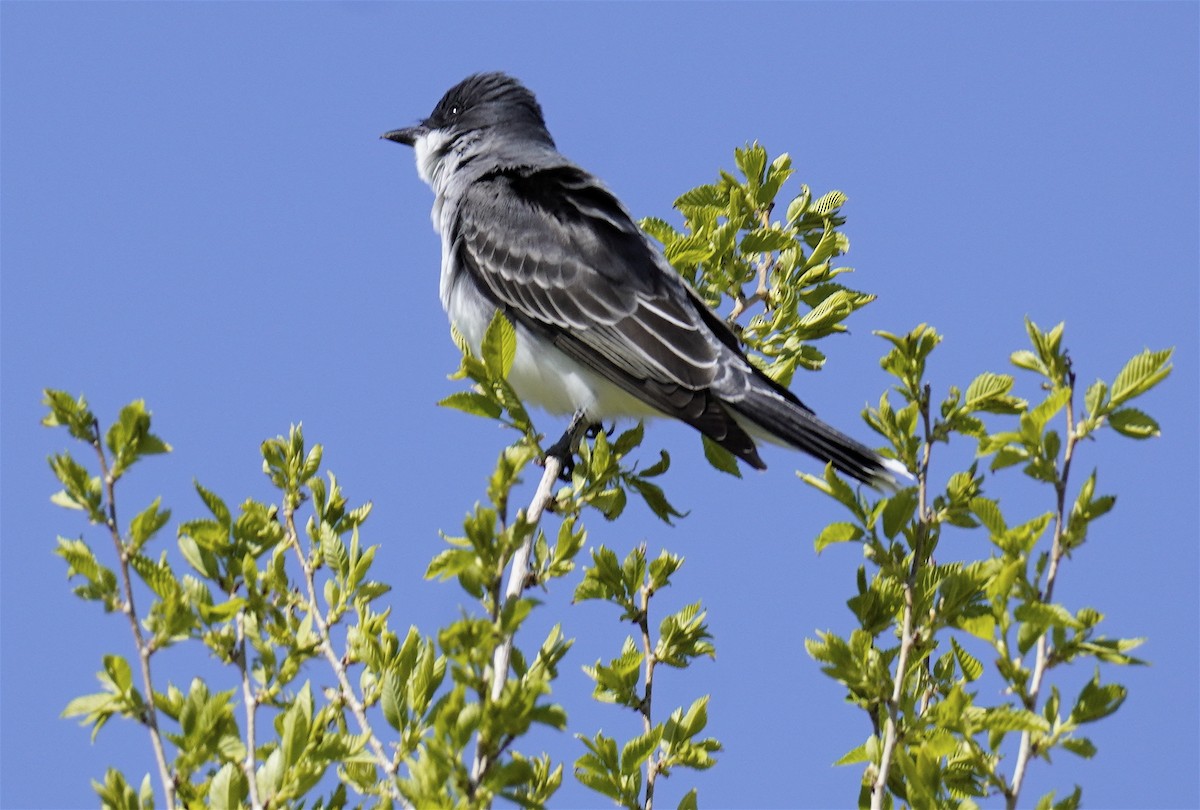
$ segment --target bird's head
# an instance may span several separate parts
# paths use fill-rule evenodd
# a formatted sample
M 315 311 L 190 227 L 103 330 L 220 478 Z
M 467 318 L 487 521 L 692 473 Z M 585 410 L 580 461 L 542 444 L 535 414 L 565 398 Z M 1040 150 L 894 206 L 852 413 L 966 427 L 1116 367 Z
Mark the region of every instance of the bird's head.
M 534 95 L 517 80 L 503 73 L 494 72 L 471 75 L 446 92 L 429 116 L 414 126 L 386 132 L 381 138 L 415 147 L 418 169 L 424 180 L 432 185 L 444 164 L 444 157 L 453 152 L 461 156 L 478 143 L 492 149 L 515 143 L 537 143 L 553 147 L 553 142 L 546 128 L 541 108 Z

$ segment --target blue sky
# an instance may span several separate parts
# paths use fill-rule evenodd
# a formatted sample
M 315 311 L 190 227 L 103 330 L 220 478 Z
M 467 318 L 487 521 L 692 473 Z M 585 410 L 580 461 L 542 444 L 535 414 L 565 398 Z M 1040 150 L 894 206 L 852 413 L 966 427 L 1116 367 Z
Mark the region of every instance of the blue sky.
M 1177 346 L 1174 374 L 1141 405 L 1161 422 L 1163 438 L 1139 444 L 1110 433 L 1082 449 L 1082 462 L 1120 502 L 1065 569 L 1056 595 L 1071 607 L 1099 607 L 1111 636 L 1146 636 L 1150 667 L 1109 672 L 1131 690 L 1121 712 L 1091 729 L 1099 755 L 1034 763 L 1026 796 L 1082 784 L 1089 807 L 1194 807 L 1199 804 L 1197 551 L 1198 7 L 1195 3 L 1017 4 L 12 4 L 2 8 L 2 414 L 0 804 L 6 808 L 95 806 L 89 782 L 114 763 L 136 779 L 153 767 L 147 740 L 127 723 L 109 723 L 97 741 L 58 714 L 72 696 L 91 691 L 104 652 L 132 653 L 126 626 L 71 596 L 53 539 L 86 531 L 77 516 L 49 504 L 55 485 L 44 458 L 66 447 L 66 435 L 38 427 L 42 387 L 84 393 L 104 419 L 132 398 L 145 398 L 175 453 L 140 464 L 123 492 L 126 517 L 160 493 L 179 521 L 201 515 L 193 477 L 232 502 L 268 495 L 257 446 L 301 419 L 354 501 L 375 502 L 364 540 L 381 544 L 376 570 L 395 586 L 393 622 L 430 631 L 457 615 L 461 591 L 421 580 L 423 569 L 477 498 L 505 437 L 484 421 L 433 406 L 459 385 L 445 379 L 458 363 L 436 295 L 439 247 L 409 152 L 377 136 L 425 116 L 446 88 L 475 70 L 506 69 L 538 93 L 559 148 L 604 179 L 636 216 L 666 215 L 676 195 L 732 166 L 732 149 L 754 139 L 795 159 L 797 182 L 846 192 L 853 283 L 880 299 L 851 320 L 852 335 L 824 342 L 830 366 L 793 386 L 828 421 L 869 439 L 857 413 L 887 386 L 876 329 L 900 332 L 927 321 L 947 336 L 930 367 L 935 391 L 1005 367 L 1028 315 L 1045 327 L 1063 320 L 1080 379 L 1110 378 L 1143 347 Z M 780 450 L 767 450 L 768 472 L 736 481 L 708 469 L 689 429 L 655 423 L 645 453 L 668 447 L 676 463 L 662 483 L 689 518 L 666 530 L 639 508 L 614 526 L 591 519 L 592 540 L 624 551 L 641 540 L 688 557 L 663 607 L 705 600 L 718 657 L 655 683 L 663 709 L 711 693 L 711 732 L 726 745 L 716 769 L 697 776 L 681 771 L 659 789 L 669 805 L 694 784 L 706 807 L 834 807 L 854 802 L 860 770 L 828 764 L 867 737 L 868 725 L 804 652 L 803 639 L 824 628 L 848 630 L 857 549 L 812 550 L 812 538 L 840 513 L 792 475 L 816 465 Z M 539 620 L 578 637 L 557 689 L 576 729 L 632 736 L 633 718 L 592 702 L 580 666 L 617 653 L 626 631 L 604 605 L 569 606 L 553 593 Z M 184 684 L 204 657 L 170 652 L 158 672 Z M 1050 508 L 1028 486 L 995 493 L 1028 516 Z M 569 767 L 581 747 L 567 734 L 536 739 Z M 602 806 L 569 779 L 555 806 Z M 1069 695 L 1091 671 L 1058 680 Z M 944 544 L 983 542 L 973 535 L 949 535 Z

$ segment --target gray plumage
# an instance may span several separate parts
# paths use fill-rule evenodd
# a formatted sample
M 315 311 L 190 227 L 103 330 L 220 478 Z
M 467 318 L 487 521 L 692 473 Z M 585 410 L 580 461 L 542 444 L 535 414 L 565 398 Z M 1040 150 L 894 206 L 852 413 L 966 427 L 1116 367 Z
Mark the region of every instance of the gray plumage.
M 558 153 L 534 95 L 514 79 L 498 72 L 471 76 L 447 92 L 427 119 L 415 126 L 386 133 L 383 137 L 415 147 L 418 174 L 434 189 L 433 225 L 442 237 L 441 299 L 451 320 L 477 352 L 493 313 L 500 308 L 515 325 L 519 347 L 508 379 L 522 398 L 558 413 L 583 412 L 591 424 L 613 417 L 663 415 L 681 419 L 756 468 L 765 468 L 751 435 L 798 448 L 873 486 L 894 486 L 902 468 L 821 422 L 794 394 L 751 366 L 725 322 L 702 303 L 602 183 Z

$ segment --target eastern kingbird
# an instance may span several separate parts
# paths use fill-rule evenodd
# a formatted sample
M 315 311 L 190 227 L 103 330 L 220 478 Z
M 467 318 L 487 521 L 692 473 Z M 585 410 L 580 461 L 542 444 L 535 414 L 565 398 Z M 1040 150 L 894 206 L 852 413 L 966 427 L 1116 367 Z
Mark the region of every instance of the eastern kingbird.
M 820 421 L 794 394 L 751 365 L 726 322 L 708 308 L 671 267 L 618 200 L 599 180 L 558 153 L 534 95 L 516 80 L 499 72 L 473 75 L 446 92 L 429 117 L 414 126 L 388 132 L 381 137 L 414 147 L 418 174 L 435 192 L 431 219 L 442 240 L 440 297 L 450 320 L 476 352 L 496 310 L 502 310 L 515 327 L 518 345 L 508 380 L 519 395 L 553 413 L 573 413 L 593 424 L 614 417 L 670 416 L 682 420 L 757 469 L 765 469 L 752 436 L 799 449 L 872 486 L 890 488 L 908 475 L 900 464 L 879 455 Z

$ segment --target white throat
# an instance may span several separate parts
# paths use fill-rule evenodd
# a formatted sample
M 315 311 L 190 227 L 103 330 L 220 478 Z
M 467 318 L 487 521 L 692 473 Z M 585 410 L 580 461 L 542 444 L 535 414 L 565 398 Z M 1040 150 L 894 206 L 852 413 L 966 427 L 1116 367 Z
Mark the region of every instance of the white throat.
M 431 187 L 437 195 L 441 196 L 445 182 L 447 155 L 445 151 L 445 146 L 448 136 L 444 131 L 432 130 L 417 139 L 414 144 L 414 150 L 417 170 L 419 177 Z

